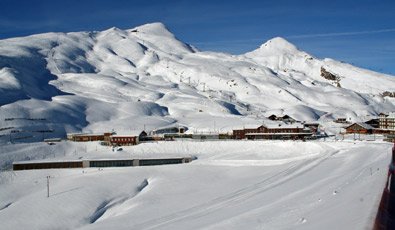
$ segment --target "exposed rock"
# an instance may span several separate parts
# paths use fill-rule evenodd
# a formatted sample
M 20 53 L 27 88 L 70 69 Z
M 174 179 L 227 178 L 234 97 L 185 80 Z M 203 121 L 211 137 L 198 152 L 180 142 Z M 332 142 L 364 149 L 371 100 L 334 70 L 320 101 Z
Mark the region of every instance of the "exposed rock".
M 341 88 L 340 82 L 340 78 L 339 76 L 332 73 L 328 71 L 323 67 L 321 67 L 321 77 L 322 77 L 328 80 L 333 81 L 333 82 L 337 87 Z
M 382 96 L 385 97 L 389 97 L 394 98 L 395 96 L 395 92 L 384 91 L 386 92 L 382 93 Z
M 325 68 L 321 67 L 321 76 L 328 80 L 337 81 L 338 79 L 339 78 L 335 75 L 327 71 Z

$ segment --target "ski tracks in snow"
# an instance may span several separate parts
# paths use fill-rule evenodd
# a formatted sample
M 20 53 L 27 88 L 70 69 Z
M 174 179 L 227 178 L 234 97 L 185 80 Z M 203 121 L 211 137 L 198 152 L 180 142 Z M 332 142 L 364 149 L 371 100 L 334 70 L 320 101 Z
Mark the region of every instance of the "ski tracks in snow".
M 203 203 L 156 219 L 152 219 L 133 226 L 134 229 L 156 229 L 180 221 L 187 219 L 194 219 L 208 215 L 219 210 L 242 205 L 245 201 L 266 191 L 274 188 L 282 184 L 311 170 L 319 165 L 330 157 L 340 152 L 342 150 L 333 150 L 325 153 L 318 157 L 316 157 L 306 160 L 299 161 L 284 169 L 254 184 L 225 195 Z

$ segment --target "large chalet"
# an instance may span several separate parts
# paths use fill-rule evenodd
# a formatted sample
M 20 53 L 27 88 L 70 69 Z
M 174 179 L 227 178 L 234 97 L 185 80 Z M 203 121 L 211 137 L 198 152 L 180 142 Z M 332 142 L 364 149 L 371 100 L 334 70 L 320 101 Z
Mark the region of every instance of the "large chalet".
M 282 124 L 266 125 L 262 125 L 256 128 L 248 128 L 233 130 L 233 139 L 248 139 L 252 140 L 257 139 L 271 139 L 276 140 L 274 139 L 284 140 L 288 139 L 295 140 L 302 140 L 307 138 L 311 138 L 313 135 L 312 127 L 307 127 L 302 124 L 298 123 L 299 124 Z
M 379 128 L 385 130 L 395 130 L 395 112 L 391 112 L 387 114 L 383 113 L 380 113 L 379 116 Z

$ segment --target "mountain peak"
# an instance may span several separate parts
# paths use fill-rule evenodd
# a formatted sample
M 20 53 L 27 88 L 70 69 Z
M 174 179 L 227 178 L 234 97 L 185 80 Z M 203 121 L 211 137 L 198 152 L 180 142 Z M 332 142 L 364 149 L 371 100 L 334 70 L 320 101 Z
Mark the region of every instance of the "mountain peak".
M 268 56 L 276 56 L 286 54 L 296 54 L 302 52 L 296 46 L 289 42 L 285 39 L 281 37 L 275 37 L 262 44 L 258 49 L 252 51 L 245 54 L 247 57 L 254 58 L 264 58 Z
M 153 35 L 163 36 L 170 37 L 174 37 L 174 36 L 167 28 L 163 23 L 159 22 L 153 22 L 155 23 L 150 23 L 140 26 L 136 27 L 127 31 L 132 32 L 140 32 Z
M 275 37 L 262 44 L 259 49 L 267 49 L 276 50 L 293 51 L 297 51 L 298 49 L 296 46 L 289 42 L 285 39 L 281 37 Z

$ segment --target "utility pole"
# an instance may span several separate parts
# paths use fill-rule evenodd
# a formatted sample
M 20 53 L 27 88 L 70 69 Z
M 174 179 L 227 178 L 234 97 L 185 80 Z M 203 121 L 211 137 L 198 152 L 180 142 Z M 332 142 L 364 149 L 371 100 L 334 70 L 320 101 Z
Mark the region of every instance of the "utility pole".
M 47 197 L 49 197 L 49 182 L 50 176 L 47 176 Z

